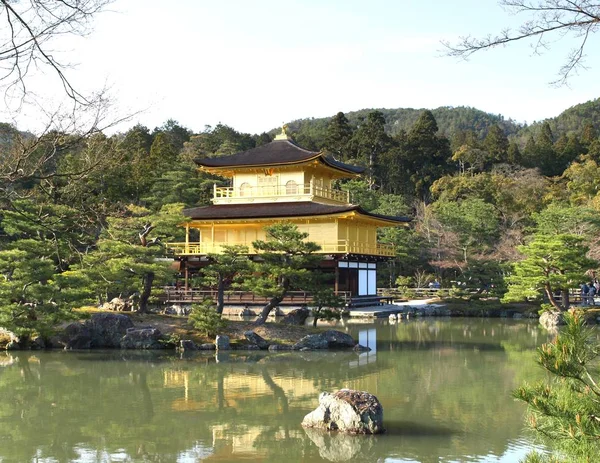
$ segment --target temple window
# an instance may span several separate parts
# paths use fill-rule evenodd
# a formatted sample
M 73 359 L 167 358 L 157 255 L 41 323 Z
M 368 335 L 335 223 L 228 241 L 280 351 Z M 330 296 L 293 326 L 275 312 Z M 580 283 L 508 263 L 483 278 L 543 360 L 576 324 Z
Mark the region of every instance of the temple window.
M 294 195 L 298 193 L 298 187 L 297 183 L 293 180 L 291 180 L 286 183 L 286 194 L 289 195 Z
M 250 196 L 251 194 L 251 186 L 249 183 L 245 182 L 240 185 L 240 196 Z

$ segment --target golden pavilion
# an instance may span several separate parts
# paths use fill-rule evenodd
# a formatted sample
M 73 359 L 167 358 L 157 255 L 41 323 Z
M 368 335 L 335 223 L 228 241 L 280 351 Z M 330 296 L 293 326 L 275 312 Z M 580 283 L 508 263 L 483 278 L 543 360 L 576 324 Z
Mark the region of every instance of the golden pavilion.
M 403 217 L 391 217 L 367 212 L 358 205 L 351 204 L 348 192 L 334 188 L 334 180 L 358 177 L 365 169 L 340 162 L 322 152 L 312 152 L 297 146 L 285 132 L 285 128 L 272 142 L 237 154 L 196 160 L 200 170 L 230 179 L 230 187 L 214 187 L 212 205 L 187 209 L 183 213 L 191 219 L 186 225 L 186 242 L 170 244 L 180 262 L 180 268 L 185 277 L 185 288 L 188 289 L 189 278 L 208 264 L 207 253 L 218 253 L 223 245 L 246 245 L 253 256 L 252 241 L 266 239 L 264 227 L 280 221 L 287 221 L 296 224 L 299 230 L 309 234 L 309 240 L 320 245 L 323 258 L 319 268 L 329 275 L 336 292 L 355 297 L 376 296 L 377 264 L 396 255 L 393 246 L 377 243 L 377 228 L 404 225 L 410 220 Z

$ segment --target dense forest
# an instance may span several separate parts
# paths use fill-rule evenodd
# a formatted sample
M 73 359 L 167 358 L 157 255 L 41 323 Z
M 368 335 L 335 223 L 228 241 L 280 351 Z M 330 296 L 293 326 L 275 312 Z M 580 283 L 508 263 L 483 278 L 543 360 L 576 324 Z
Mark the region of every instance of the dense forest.
M 460 285 L 501 295 L 513 285 L 506 298 L 535 297 L 550 289 L 546 280 L 532 282 L 519 275 L 544 235 L 543 245 L 580 250 L 582 255 L 569 256 L 570 264 L 579 263 L 575 273 L 561 270 L 551 284 L 555 290 L 577 285 L 585 269 L 594 267 L 597 249 L 600 173 L 600 99 L 573 107 L 555 118 L 527 126 L 471 108 L 365 110 L 326 118 L 290 122 L 288 132 L 301 147 L 326 151 L 339 160 L 367 168 L 362 179 L 342 182 L 337 186 L 350 192 L 353 202 L 380 214 L 411 216 L 411 228 L 382 230 L 380 240 L 397 246 L 397 256 L 381 274 L 380 286 L 417 285 L 437 276 L 446 285 Z M 173 272 L 165 258 L 164 242 L 181 239 L 182 208 L 210 203 L 213 184 L 225 185 L 226 180 L 196 171 L 194 158 L 231 154 L 270 142 L 274 131 L 249 135 L 221 123 L 196 134 L 170 119 L 154 130 L 140 125 L 115 135 L 48 132 L 40 136 L 0 123 L 0 271 L 0 325 L 37 330 L 69 315 L 70 307 L 119 297 L 137 296 L 136 304 L 146 309 L 153 291 L 173 279 Z

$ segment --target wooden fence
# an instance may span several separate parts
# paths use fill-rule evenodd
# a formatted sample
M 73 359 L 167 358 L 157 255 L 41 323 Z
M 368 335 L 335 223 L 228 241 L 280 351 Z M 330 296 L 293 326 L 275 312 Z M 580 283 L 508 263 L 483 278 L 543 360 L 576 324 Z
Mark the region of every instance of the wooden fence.
M 168 303 L 191 303 L 200 302 L 208 298 L 217 299 L 217 292 L 214 290 L 188 290 L 171 287 L 165 287 L 163 293 L 160 297 L 161 302 Z M 238 305 L 242 304 L 255 305 L 266 304 L 270 298 L 255 295 L 251 292 L 243 291 L 226 291 L 224 294 L 224 300 L 225 304 L 233 304 Z M 310 304 L 312 301 L 312 294 L 304 291 L 290 291 L 282 301 L 282 305 L 293 305 Z M 351 301 L 351 294 L 348 292 L 341 291 L 336 294 L 341 297 L 347 305 Z

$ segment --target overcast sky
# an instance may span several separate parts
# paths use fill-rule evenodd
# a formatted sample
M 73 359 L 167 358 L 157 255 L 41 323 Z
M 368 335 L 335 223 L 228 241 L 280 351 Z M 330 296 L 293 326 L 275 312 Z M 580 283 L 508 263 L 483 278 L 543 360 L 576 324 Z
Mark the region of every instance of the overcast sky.
M 497 5 L 496 0 L 367 0 L 300 0 L 287 2 L 264 0 L 117 0 L 96 19 L 93 33 L 84 38 L 60 43 L 64 58 L 79 65 L 68 72 L 75 84 L 90 91 L 108 84 L 121 112 L 145 110 L 119 130 L 139 122 L 152 129 L 170 118 L 197 132 L 220 121 L 244 132 L 260 133 L 294 119 L 325 116 L 367 108 L 435 108 L 441 106 L 469 106 L 527 123 L 554 116 L 571 106 L 599 97 L 600 64 L 593 62 L 599 48 L 600 33 L 588 42 L 589 70 L 571 78 L 570 87 L 556 88 L 549 84 L 557 75 L 560 65 L 574 42 L 561 40 L 542 56 L 533 55 L 530 42 L 478 53 L 467 62 L 442 56 L 441 40 L 456 41 L 459 35 L 496 33 L 506 26 L 515 27 L 527 17 L 511 16 Z M 21 129 L 31 128 L 39 114 L 29 109 L 17 122 Z M 51 76 L 46 77 L 37 91 L 49 97 Z

